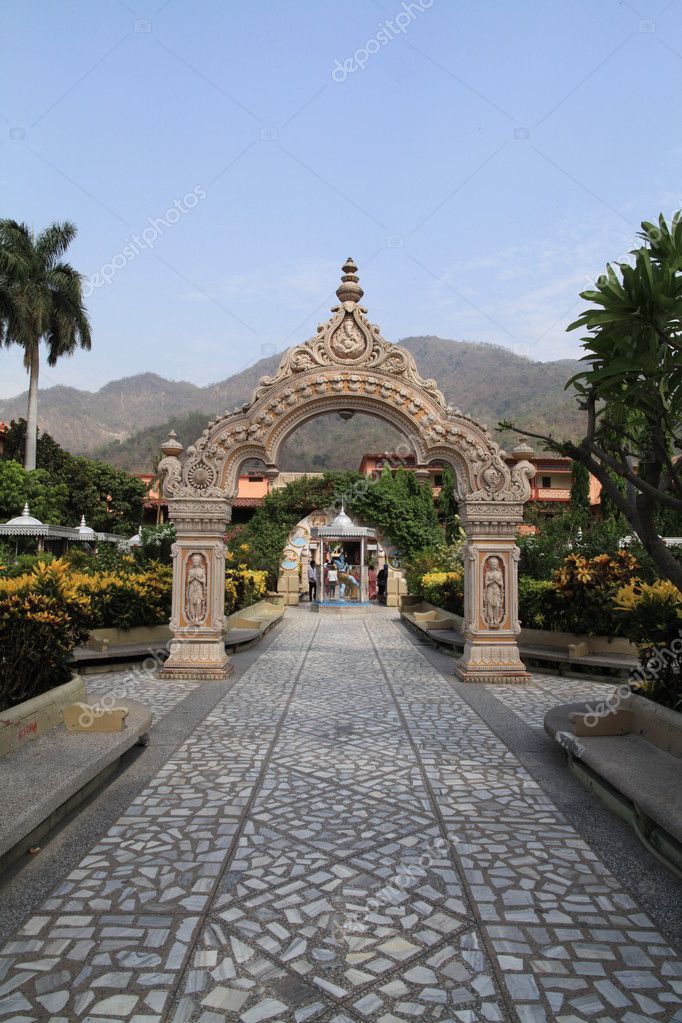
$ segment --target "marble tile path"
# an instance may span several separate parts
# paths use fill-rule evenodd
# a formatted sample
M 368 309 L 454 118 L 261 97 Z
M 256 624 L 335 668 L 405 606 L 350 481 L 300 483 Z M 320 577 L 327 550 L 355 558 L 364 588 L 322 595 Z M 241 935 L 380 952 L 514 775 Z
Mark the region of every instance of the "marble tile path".
M 682 1021 L 682 965 L 645 915 L 504 745 L 413 644 L 389 613 L 376 613 L 369 621 L 324 619 L 303 610 L 289 614 L 285 627 L 72 872 L 0 951 L 0 1020 L 21 1023 L 200 1021 L 359 1023 L 516 1021 L 522 1023 L 640 1023 Z

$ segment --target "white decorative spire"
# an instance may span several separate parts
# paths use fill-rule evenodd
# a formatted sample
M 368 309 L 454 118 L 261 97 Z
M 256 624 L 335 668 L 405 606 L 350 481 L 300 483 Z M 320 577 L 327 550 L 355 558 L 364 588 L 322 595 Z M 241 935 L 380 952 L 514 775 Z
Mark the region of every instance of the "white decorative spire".
M 95 534 L 94 530 L 86 524 L 85 516 L 82 514 L 80 525 L 78 528 L 78 531 L 81 536 L 94 536 Z

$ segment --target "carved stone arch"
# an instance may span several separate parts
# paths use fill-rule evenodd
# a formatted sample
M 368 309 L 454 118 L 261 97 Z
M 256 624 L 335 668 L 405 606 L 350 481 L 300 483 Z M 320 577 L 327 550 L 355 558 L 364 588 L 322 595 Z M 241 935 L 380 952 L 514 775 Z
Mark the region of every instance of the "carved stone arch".
M 170 514 L 177 531 L 172 622 L 175 648 L 162 673 L 167 677 L 187 677 L 203 664 L 203 677 L 224 677 L 226 669 L 221 634 L 223 618 L 217 611 L 211 615 L 211 601 L 202 623 L 185 620 L 187 562 L 201 563 L 209 537 L 217 554 L 208 557 L 207 587 L 213 594 L 215 607 L 220 601 L 224 563 L 219 564 L 222 535 L 236 491 L 240 466 L 249 458 L 260 458 L 274 475 L 281 443 L 305 421 L 332 412 L 364 412 L 390 423 L 405 436 L 416 457 L 418 474 L 434 458 L 448 462 L 455 470 L 457 494 L 468 539 L 465 557 L 465 655 L 457 671 L 465 680 L 518 681 L 527 678 L 517 649 L 518 619 L 515 531 L 530 491 L 529 480 L 534 471 L 529 462 L 519 462 L 510 472 L 502 451 L 485 426 L 447 404 L 435 381 L 422 378 L 410 352 L 383 339 L 378 326 L 368 321 L 354 262 L 346 261 L 331 318 L 318 326 L 315 337 L 285 352 L 275 375 L 262 378 L 247 403 L 214 419 L 181 459 L 182 447 L 172 435 L 162 449 L 164 457 L 159 465 Z
M 347 411 L 372 415 L 393 426 L 403 435 L 411 453 L 419 463 L 426 457 L 426 447 L 411 418 L 389 403 L 366 395 L 360 396 L 343 392 L 337 395 L 330 394 L 299 404 L 277 420 L 270 428 L 258 446 L 237 440 L 233 432 L 235 424 L 221 424 L 221 429 L 209 433 L 209 443 L 224 447 L 228 453 L 221 471 L 221 487 L 229 501 L 235 496 L 238 483 L 239 468 L 247 458 L 259 457 L 268 465 L 276 465 L 282 444 L 304 423 L 320 416 Z

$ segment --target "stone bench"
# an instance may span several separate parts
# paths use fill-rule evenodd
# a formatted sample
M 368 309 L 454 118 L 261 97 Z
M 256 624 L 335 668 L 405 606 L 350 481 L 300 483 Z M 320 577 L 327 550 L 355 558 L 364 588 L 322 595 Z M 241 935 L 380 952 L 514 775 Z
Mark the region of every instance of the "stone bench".
M 224 637 L 226 648 L 233 650 L 246 647 L 257 642 L 283 617 L 285 610 L 285 604 L 263 600 L 258 603 L 234 613 L 228 617 L 226 630 Z
M 404 613 L 406 617 L 411 618 L 419 626 L 428 631 L 456 630 L 455 615 L 441 609 L 427 608 L 429 609 L 419 610 L 419 606 L 406 609 Z
M 100 630 L 87 645 L 76 649 L 73 654 L 74 663 L 82 674 L 117 668 L 152 656 L 159 664 L 168 656 L 170 631 L 166 625 L 145 630 L 132 630 L 128 633 L 117 630 L 108 630 L 118 638 L 115 643 L 107 641 L 106 630 Z M 226 648 L 232 651 L 255 644 L 283 616 L 285 609 L 284 602 L 275 602 L 277 595 L 273 594 L 273 599 L 265 600 L 230 615 L 227 620 L 224 638 Z M 134 638 L 146 632 L 149 642 L 122 643 L 126 636 Z
M 116 705 L 127 709 L 124 727 L 116 732 L 72 732 L 61 723 L 33 741 L 10 753 L 2 759 L 0 774 L 0 803 L 3 809 L 0 819 L 0 872 L 27 853 L 30 847 L 38 845 L 62 818 L 77 806 L 113 772 L 122 756 L 135 745 L 144 744 L 152 722 L 151 710 L 141 703 L 125 698 Z
M 569 634 L 538 630 L 522 629 L 519 638 L 519 648 L 521 656 L 528 668 L 547 673 L 611 681 L 615 678 L 627 678 L 639 661 L 629 650 L 629 645 L 617 640 L 609 644 L 604 637 L 589 637 L 581 645 L 571 642 L 579 638 Z M 447 653 L 457 654 L 464 649 L 463 624 L 462 616 L 408 596 L 401 599 L 401 619 L 429 642 Z
M 635 829 L 646 844 L 652 844 L 660 851 L 660 836 L 651 833 L 658 829 L 673 840 L 672 857 L 678 856 L 682 868 L 682 714 L 654 703 L 641 696 L 633 695 L 621 700 L 615 712 L 605 713 L 609 706 L 606 702 L 572 703 L 552 708 L 544 718 L 545 731 L 564 748 L 572 765 L 579 764 L 587 768 L 587 775 L 606 783 L 607 790 L 619 795 L 634 809 L 632 814 L 620 813 Z

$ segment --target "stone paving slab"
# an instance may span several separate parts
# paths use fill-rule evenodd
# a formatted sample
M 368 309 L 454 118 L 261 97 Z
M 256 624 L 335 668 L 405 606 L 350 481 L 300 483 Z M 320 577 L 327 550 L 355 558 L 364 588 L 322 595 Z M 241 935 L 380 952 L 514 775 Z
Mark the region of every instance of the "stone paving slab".
M 303 609 L 289 613 L 287 626 L 181 745 L 112 826 L 0 951 L 0 1020 L 208 1023 L 274 1021 L 360 1023 L 519 1021 L 523 1023 L 637 1023 L 682 1021 L 682 963 L 641 910 L 510 751 L 411 642 L 387 610 L 362 623 L 311 616 Z

